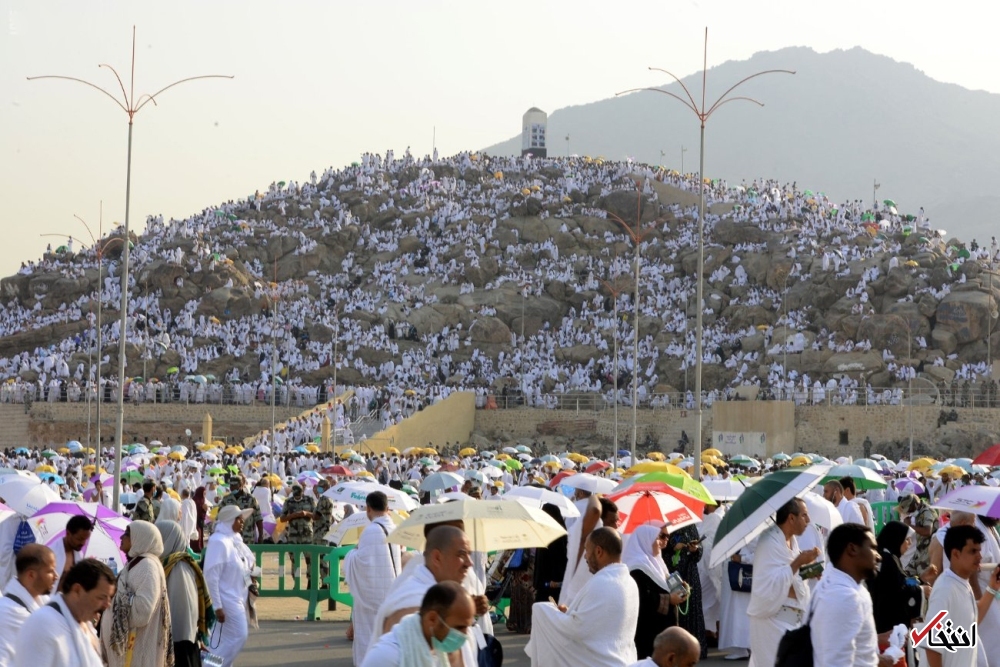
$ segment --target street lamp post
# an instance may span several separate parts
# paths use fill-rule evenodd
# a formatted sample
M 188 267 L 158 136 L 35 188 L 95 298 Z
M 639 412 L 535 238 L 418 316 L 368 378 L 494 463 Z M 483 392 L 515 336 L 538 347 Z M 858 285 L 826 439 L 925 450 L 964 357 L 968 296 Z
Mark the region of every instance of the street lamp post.
M 97 257 L 99 271 L 97 285 L 97 291 L 98 299 L 96 317 L 96 334 L 97 370 L 95 375 L 96 405 L 96 435 L 97 447 L 95 451 L 95 457 L 99 458 L 101 446 L 101 408 L 102 400 L 100 384 L 103 348 L 102 333 L 103 277 L 103 257 L 108 248 L 117 242 L 123 242 L 121 236 L 103 240 L 103 201 L 101 207 L 101 215 L 97 238 L 93 233 L 88 224 L 80 217 L 74 214 L 75 218 L 84 225 L 89 235 Z M 88 441 L 90 437 L 89 432 L 90 415 L 89 400 L 90 392 L 88 389 Z M 91 360 L 88 376 L 93 370 L 93 364 Z M 41 234 L 41 236 L 65 236 L 52 234 Z M 83 248 L 83 243 L 71 236 L 69 238 L 76 240 Z M 88 447 L 92 444 L 88 442 Z
M 688 149 L 682 145 L 680 153 L 681 153 L 681 173 L 682 177 L 685 173 L 684 168 L 684 155 L 687 151 Z
M 641 212 L 642 200 L 641 187 L 637 182 L 637 211 L 636 224 L 634 229 L 627 223 L 614 213 L 608 212 L 608 218 L 621 226 L 632 240 L 634 248 L 634 267 L 635 265 L 633 304 L 634 315 L 633 330 L 633 362 L 632 385 L 632 406 L 633 414 L 632 433 L 630 447 L 630 455 L 633 463 L 636 459 L 637 435 L 638 380 L 639 350 L 639 294 L 641 259 L 640 247 L 648 231 L 641 230 Z
M 151 94 L 145 94 L 136 99 L 134 82 L 135 66 L 135 29 L 133 25 L 133 33 L 129 91 L 127 93 L 121 77 L 114 68 L 106 64 L 98 65 L 108 69 L 113 73 L 121 90 L 121 99 L 96 84 L 79 78 L 60 75 L 45 75 L 27 78 L 28 80 L 51 79 L 67 80 L 83 84 L 101 92 L 113 101 L 128 117 L 126 180 L 125 217 L 123 239 L 118 362 L 118 391 L 115 451 L 115 476 L 120 474 L 123 441 L 125 349 L 127 322 L 129 264 L 129 242 L 131 174 L 133 134 L 134 117 L 150 102 L 156 105 L 156 97 L 169 89 L 186 82 L 209 78 L 234 78 L 227 75 L 203 75 L 185 78 L 174 82 Z M 113 505 L 116 511 L 119 507 L 120 485 L 114 484 Z
M 696 337 L 695 404 L 696 408 L 695 445 L 695 460 L 700 461 L 702 443 L 702 378 L 703 316 L 705 187 L 704 165 L 705 147 L 705 130 L 706 122 L 716 110 L 726 103 L 741 100 L 751 102 L 762 107 L 763 103 L 745 96 L 729 96 L 732 92 L 750 80 L 766 74 L 777 73 L 795 74 L 795 71 L 779 69 L 762 71 L 746 77 L 729 88 L 710 106 L 706 106 L 707 70 L 707 37 L 708 31 L 706 27 L 703 56 L 702 94 L 700 107 L 682 80 L 665 69 L 651 67 L 648 69 L 666 74 L 679 84 L 687 97 L 686 99 L 672 92 L 658 88 L 638 88 L 620 92 L 615 96 L 640 91 L 653 91 L 669 96 L 679 101 L 697 117 L 700 123 L 699 194 L 697 285 Z M 695 479 L 700 480 L 701 476 L 700 466 L 695 466 Z
M 619 397 L 618 380 L 618 362 L 619 358 L 618 351 L 619 323 L 617 318 L 618 314 L 618 298 L 621 291 L 607 281 L 601 280 L 611 293 L 613 298 L 613 315 L 614 321 L 613 344 L 613 358 L 614 426 L 612 465 L 613 470 L 618 468 L 619 431 L 618 410 Z

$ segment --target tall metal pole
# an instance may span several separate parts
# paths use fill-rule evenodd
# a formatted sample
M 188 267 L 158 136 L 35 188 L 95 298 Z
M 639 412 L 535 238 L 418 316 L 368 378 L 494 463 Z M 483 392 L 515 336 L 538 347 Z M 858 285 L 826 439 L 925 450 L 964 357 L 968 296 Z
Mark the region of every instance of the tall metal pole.
M 689 109 L 700 121 L 699 197 L 697 302 L 696 327 L 696 347 L 697 355 L 696 364 L 695 393 L 697 422 L 695 428 L 695 461 L 700 464 L 695 466 L 695 479 L 701 479 L 700 469 L 702 418 L 701 386 L 702 382 L 702 353 L 703 335 L 702 312 L 704 253 L 704 208 L 705 204 L 704 159 L 705 126 L 708 119 L 718 108 L 729 102 L 740 100 L 763 106 L 761 102 L 751 98 L 742 96 L 729 96 L 733 91 L 751 79 L 770 73 L 784 73 L 795 74 L 790 70 L 767 70 L 745 77 L 729 88 L 710 106 L 706 106 L 707 68 L 707 29 L 706 27 L 703 61 L 702 93 L 700 107 L 691 94 L 684 82 L 667 70 L 651 67 L 650 70 L 661 72 L 671 77 L 683 89 L 686 99 L 672 92 L 658 88 L 640 88 L 627 90 L 616 94 L 621 95 L 639 91 L 651 91 L 661 93 L 676 99 Z
M 135 59 L 135 27 L 133 26 L 130 87 L 128 93 L 120 76 L 114 68 L 104 63 L 98 66 L 108 68 L 114 75 L 119 85 L 122 96 L 121 100 L 100 86 L 79 78 L 59 75 L 47 75 L 27 78 L 28 80 L 47 79 L 61 79 L 81 83 L 101 92 L 108 97 L 127 114 L 129 121 L 127 159 L 125 223 L 123 241 L 122 262 L 119 345 L 118 362 L 119 379 L 118 396 L 118 414 L 116 428 L 115 457 L 115 474 L 120 476 L 123 430 L 124 406 L 125 336 L 126 338 L 129 258 L 129 233 L 131 168 L 133 129 L 134 118 L 145 105 L 151 102 L 155 105 L 157 96 L 169 89 L 185 82 L 208 78 L 234 78 L 226 75 L 205 75 L 190 77 L 176 81 L 151 94 L 142 95 L 137 100 L 134 89 Z M 116 482 L 113 494 L 113 507 L 118 511 L 120 491 L 119 486 Z
M 640 312 L 639 295 L 640 265 L 640 240 L 636 239 L 634 244 L 635 248 L 635 287 L 633 304 L 634 310 L 633 355 L 632 400 L 633 417 L 630 453 L 632 466 L 636 463 L 637 431 L 638 383 L 639 349 L 639 316 Z
M 338 393 L 337 384 L 337 373 L 338 367 L 337 354 L 339 342 L 339 312 L 335 310 L 336 325 L 335 326 L 333 353 L 333 385 L 335 416 L 332 439 L 333 439 L 332 448 L 335 454 L 336 442 L 336 424 L 338 415 L 337 400 Z M 345 413 L 346 415 L 346 406 L 344 406 Z
M 704 233 L 705 199 L 704 155 L 705 141 L 705 119 L 702 119 L 700 127 L 699 188 L 698 251 L 696 301 L 696 351 L 695 374 L 695 409 L 696 421 L 694 431 L 695 436 L 694 459 L 694 480 L 701 480 L 702 420 L 702 384 L 703 338 Z

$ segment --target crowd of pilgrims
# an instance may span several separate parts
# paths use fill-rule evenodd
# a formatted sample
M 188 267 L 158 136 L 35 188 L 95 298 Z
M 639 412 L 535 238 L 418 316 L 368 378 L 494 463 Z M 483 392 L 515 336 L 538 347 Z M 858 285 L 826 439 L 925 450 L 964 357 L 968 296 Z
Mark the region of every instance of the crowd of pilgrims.
M 639 337 L 637 360 L 631 344 L 635 307 L 631 288 L 622 290 L 615 305 L 600 281 L 629 282 L 634 266 L 631 253 L 611 254 L 614 244 L 632 244 L 624 228 L 589 234 L 577 221 L 578 216 L 609 217 L 578 195 L 637 191 L 657 204 L 656 180 L 694 193 L 701 187 L 698 177 L 633 163 L 574 158 L 492 157 L 464 152 L 449 158 L 366 154 L 352 166 L 312 174 L 307 182 L 281 182 L 244 199 L 225 203 L 179 221 L 150 217 L 131 254 L 127 339 L 154 360 L 170 349 L 181 359 L 171 374 L 156 381 L 126 383 L 129 401 L 229 402 L 268 401 L 277 373 L 281 404 L 312 405 L 323 400 L 323 387 L 300 378 L 321 369 L 353 369 L 366 384 L 424 392 L 446 385 L 479 390 L 483 404 L 487 389 L 509 384 L 527 406 L 552 407 L 554 393 L 589 392 L 630 404 L 633 368 L 637 365 L 637 398 L 644 407 L 693 403 L 690 389 L 668 397 L 656 394 L 657 384 L 680 382 L 659 376 L 657 363 L 663 356 L 677 361 L 685 373 L 695 366 L 695 336 L 691 306 L 696 290 L 694 278 L 680 270 L 680 254 L 697 243 L 697 206 L 666 205 L 670 227 L 641 242 L 640 316 L 658 318 L 671 342 L 660 345 L 656 331 Z M 705 185 L 707 202 L 736 205 L 725 217 L 783 235 L 795 281 L 820 271 L 859 278 L 843 295 L 854 300 L 856 313 L 868 313 L 868 285 L 883 274 L 882 255 L 898 267 L 899 233 L 906 224 L 925 237 L 924 249 L 942 249 L 943 240 L 922 211 L 910 221 L 886 204 L 874 209 L 857 200 L 838 204 L 793 184 L 762 179 L 735 185 L 717 179 Z M 765 330 L 765 352 L 743 350 L 740 342 L 757 330 L 734 326 L 724 318 L 709 318 L 704 329 L 703 364 L 725 367 L 728 387 L 705 391 L 705 402 L 731 399 L 737 386 L 756 385 L 762 398 L 790 398 L 800 403 L 898 403 L 901 394 L 849 378 L 811 377 L 782 367 L 782 352 L 871 350 L 870 340 L 847 340 L 826 330 L 804 335 L 815 312 L 782 307 L 784 291 L 751 283 L 740 259 L 763 249 L 750 242 L 734 245 L 731 257 L 708 278 L 711 287 L 742 287 L 730 303 L 752 306 L 768 303 L 775 312 L 777 325 L 799 332 L 783 338 Z M 272 268 L 255 259 L 243 262 L 255 282 L 244 289 L 258 302 L 275 304 L 242 318 L 198 314 L 199 300 L 192 299 L 176 312 L 161 306 L 159 292 L 146 289 L 136 278 L 153 262 L 161 259 L 192 273 L 219 271 L 231 252 L 288 237 L 296 255 L 317 252 L 319 240 L 356 226 L 357 240 L 333 275 L 317 271 L 273 283 Z M 473 344 L 471 326 L 453 325 L 419 333 L 406 319 L 413 312 L 439 302 L 440 291 L 457 287 L 461 295 L 496 290 L 510 282 L 527 299 L 539 298 L 554 279 L 585 295 L 559 321 L 546 321 L 538 332 L 512 332 L 509 347 L 493 356 Z M 49 345 L 0 357 L 0 402 L 115 400 L 119 390 L 109 354 L 90 356 L 96 335 L 93 326 Z M 116 346 L 119 336 L 120 260 L 104 257 L 101 290 L 49 308 L 9 299 L 0 304 L 0 336 L 83 320 L 94 322 L 97 297 L 104 303 L 103 346 Z M 542 218 L 564 219 L 559 231 L 601 246 L 592 254 L 561 253 L 555 240 L 529 241 L 515 225 L 513 241 L 501 244 L 498 224 L 527 210 L 533 199 Z M 72 242 L 21 267 L 21 275 L 59 274 L 68 279 L 93 276 L 99 262 L 94 248 L 74 248 Z M 483 287 L 475 287 L 466 274 L 489 255 L 498 263 L 498 274 Z M 944 287 L 921 286 L 902 300 L 918 300 L 925 291 L 940 300 L 966 275 L 953 268 Z M 966 261 L 988 262 L 998 254 L 995 241 L 956 258 L 954 268 Z M 915 369 L 882 351 L 895 382 L 903 385 Z M 355 214 L 345 201 L 358 197 L 382 202 L 370 219 Z M 593 345 L 597 352 L 585 361 L 562 359 L 559 348 Z M 956 377 L 974 382 L 985 375 L 985 363 L 964 363 Z M 311 339 L 307 330 L 318 323 L 335 333 L 336 343 Z M 720 246 L 712 237 L 719 215 L 709 214 L 705 222 L 707 253 Z M 220 358 L 231 368 L 207 379 L 202 368 Z M 472 309 L 476 318 L 496 315 L 496 308 L 484 299 Z M 613 349 L 617 327 L 620 376 L 615 384 Z M 775 361 L 764 376 L 756 374 L 765 353 Z M 375 253 L 381 256 L 370 271 L 362 268 Z M 312 215 L 292 216 L 292 204 Z M 709 299 L 703 306 L 709 316 L 717 304 Z M 885 232 L 872 239 L 872 225 Z

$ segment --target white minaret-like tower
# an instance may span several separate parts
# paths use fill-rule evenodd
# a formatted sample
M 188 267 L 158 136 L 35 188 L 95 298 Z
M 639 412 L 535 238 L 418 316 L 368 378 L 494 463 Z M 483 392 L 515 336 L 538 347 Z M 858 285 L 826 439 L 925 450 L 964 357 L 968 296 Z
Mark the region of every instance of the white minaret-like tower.
M 522 124 L 522 139 L 521 156 L 529 154 L 535 157 L 547 158 L 546 138 L 547 126 L 547 113 L 533 106 L 523 115 Z

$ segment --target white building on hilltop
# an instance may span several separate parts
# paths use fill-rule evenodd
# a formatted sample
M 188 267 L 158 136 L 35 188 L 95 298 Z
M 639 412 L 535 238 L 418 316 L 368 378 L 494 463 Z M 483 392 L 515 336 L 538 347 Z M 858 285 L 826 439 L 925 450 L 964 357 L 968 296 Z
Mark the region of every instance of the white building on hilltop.
M 522 124 L 522 143 L 521 156 L 529 154 L 535 157 L 547 158 L 546 138 L 547 124 L 547 113 L 533 106 L 523 115 Z

